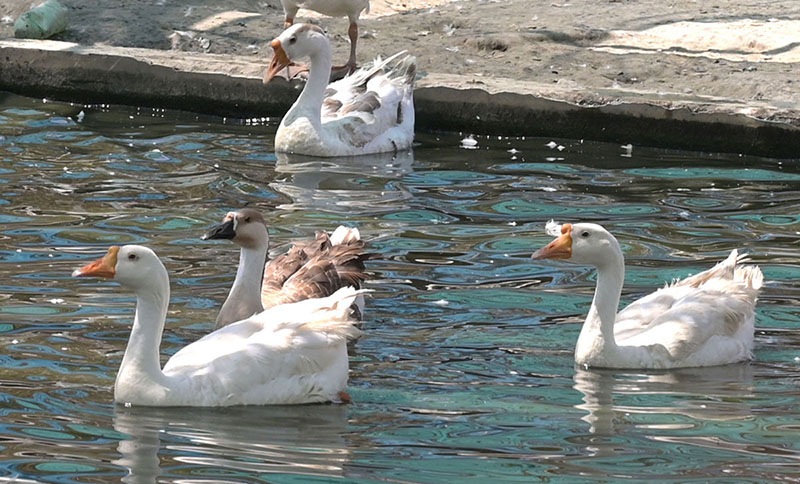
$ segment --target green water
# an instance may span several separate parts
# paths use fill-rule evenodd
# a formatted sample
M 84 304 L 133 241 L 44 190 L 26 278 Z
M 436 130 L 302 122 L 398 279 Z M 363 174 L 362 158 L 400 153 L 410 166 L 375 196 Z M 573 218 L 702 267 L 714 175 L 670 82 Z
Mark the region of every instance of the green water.
M 635 145 L 630 157 L 617 145 L 555 139 L 564 149 L 546 147 L 550 139 L 478 138 L 477 150 L 460 148 L 461 135 L 421 135 L 413 153 L 336 160 L 278 157 L 271 151 L 275 121 L 240 121 L 136 108 L 67 105 L 0 94 L 0 478 L 26 482 L 180 482 L 359 483 L 616 482 L 623 478 L 669 482 L 759 482 L 800 480 L 800 288 L 800 168 L 795 161 L 646 149 Z M 114 407 L 111 390 L 133 317 L 134 297 L 111 282 L 70 278 L 70 271 L 101 254 L 112 244 L 149 244 L 163 258 L 172 278 L 172 301 L 162 347 L 164 357 L 208 332 L 231 283 L 238 254 L 232 244 L 201 241 L 198 237 L 227 211 L 247 204 L 262 209 L 270 227 L 274 253 L 285 250 L 290 241 L 345 222 L 357 226 L 379 257 L 371 262 L 365 335 L 351 350 L 350 404 L 186 410 Z M 601 222 L 621 240 L 628 264 L 623 300 L 625 304 L 673 279 L 710 267 L 734 248 L 747 250 L 768 279 L 758 305 L 755 362 L 718 368 L 655 373 L 576 370 L 571 353 L 595 286 L 590 268 L 529 259 L 531 252 L 551 240 L 542 230 L 549 219 Z

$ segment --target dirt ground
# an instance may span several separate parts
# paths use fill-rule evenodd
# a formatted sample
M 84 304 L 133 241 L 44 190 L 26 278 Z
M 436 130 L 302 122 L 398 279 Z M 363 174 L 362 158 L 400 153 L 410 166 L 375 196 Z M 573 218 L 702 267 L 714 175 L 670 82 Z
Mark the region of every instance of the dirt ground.
M 768 0 L 451 0 L 372 0 L 371 12 L 360 21 L 359 62 L 405 49 L 418 56 L 420 72 L 463 74 L 479 79 L 489 77 L 550 83 L 595 92 L 618 87 L 652 93 L 715 96 L 746 101 L 766 101 L 788 108 L 800 107 L 798 63 L 800 59 L 800 2 Z M 228 0 L 221 2 L 189 0 L 62 0 L 70 9 L 70 28 L 53 39 L 80 43 L 256 56 L 267 62 L 272 53 L 267 43 L 282 29 L 283 12 L 278 0 Z M 305 19 L 326 28 L 333 41 L 336 59 L 347 60 L 347 20 L 307 15 L 309 11 L 301 10 L 298 21 Z M 36 3 L 25 0 L 0 0 L 0 38 L 13 36 L 13 19 Z

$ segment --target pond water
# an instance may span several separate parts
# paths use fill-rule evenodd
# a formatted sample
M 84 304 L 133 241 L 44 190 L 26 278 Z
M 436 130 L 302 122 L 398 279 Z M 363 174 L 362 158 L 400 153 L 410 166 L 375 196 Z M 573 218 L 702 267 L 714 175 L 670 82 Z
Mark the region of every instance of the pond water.
M 658 150 L 569 140 L 507 139 L 478 137 L 476 149 L 461 149 L 459 135 L 421 135 L 413 153 L 325 161 L 277 156 L 271 151 L 276 120 L 241 121 L 148 109 L 60 104 L 0 94 L 0 455 L 0 478 L 45 482 L 421 482 L 612 482 L 624 477 L 681 482 L 757 482 L 794 480 L 800 476 L 800 265 L 800 165 L 791 161 Z M 134 298 L 112 282 L 70 278 L 70 272 L 115 244 L 146 243 L 161 256 L 170 272 L 173 292 L 162 351 L 165 356 L 208 332 L 232 281 L 238 252 L 232 244 L 201 241 L 198 237 L 228 211 L 248 204 L 265 212 L 275 253 L 286 249 L 290 241 L 344 223 L 358 226 L 378 258 L 371 262 L 365 336 L 352 347 L 350 389 L 354 404 L 198 409 L 123 408 L 112 404 L 112 386 L 133 318 Z M 595 285 L 590 268 L 529 259 L 530 253 L 552 239 L 542 230 L 547 219 L 600 221 L 620 238 L 628 263 L 623 304 L 667 282 L 712 266 L 734 248 L 747 250 L 768 279 L 758 304 L 755 362 L 710 369 L 663 372 L 585 371 L 573 367 L 572 351 Z

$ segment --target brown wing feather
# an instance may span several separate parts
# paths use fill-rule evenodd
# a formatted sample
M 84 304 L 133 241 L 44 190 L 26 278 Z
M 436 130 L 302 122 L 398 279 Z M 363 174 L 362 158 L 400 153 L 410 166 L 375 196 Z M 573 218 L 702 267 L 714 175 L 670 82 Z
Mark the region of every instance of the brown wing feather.
M 362 240 L 350 238 L 338 245 L 332 245 L 328 233 L 319 232 L 313 241 L 296 243 L 288 253 L 277 257 L 267 264 L 262 289 L 262 303 L 265 309 L 281 304 L 312 298 L 327 297 L 342 287 L 351 286 L 360 287 L 366 276 L 365 262 L 371 255 L 365 252 L 365 244 Z
M 371 256 L 364 251 L 364 242 L 359 240 L 351 244 L 333 246 L 325 256 L 332 261 L 342 282 L 342 286 L 346 286 L 351 285 L 359 288 L 366 277 L 365 261 Z
M 309 260 L 323 253 L 331 248 L 332 246 L 329 235 L 325 232 L 317 232 L 314 240 L 307 242 L 298 242 L 294 243 L 294 247 L 300 248 L 306 255 Z
M 335 266 L 332 262 L 324 260 L 320 257 L 311 260 L 290 278 L 284 286 L 282 294 L 284 298 L 293 302 L 307 299 L 325 297 L 333 293 L 337 289 L 342 286 L 340 278 Z
M 262 284 L 262 304 L 265 309 L 282 303 L 282 294 L 284 285 L 309 259 L 305 252 L 299 248 L 293 247 L 285 254 L 278 256 L 267 263 L 265 269 Z
M 359 95 L 351 102 L 341 108 L 341 114 L 346 114 L 354 111 L 372 113 L 382 105 L 379 96 L 374 91 L 369 91 Z

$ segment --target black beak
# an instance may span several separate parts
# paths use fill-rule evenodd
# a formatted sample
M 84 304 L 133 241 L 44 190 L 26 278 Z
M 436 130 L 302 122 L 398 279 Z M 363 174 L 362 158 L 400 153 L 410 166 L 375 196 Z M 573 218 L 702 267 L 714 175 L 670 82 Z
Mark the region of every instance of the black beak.
M 202 240 L 217 239 L 225 239 L 229 240 L 233 239 L 236 235 L 234 228 L 234 224 L 233 220 L 228 220 L 224 222 L 211 228 L 207 233 L 202 236 Z

